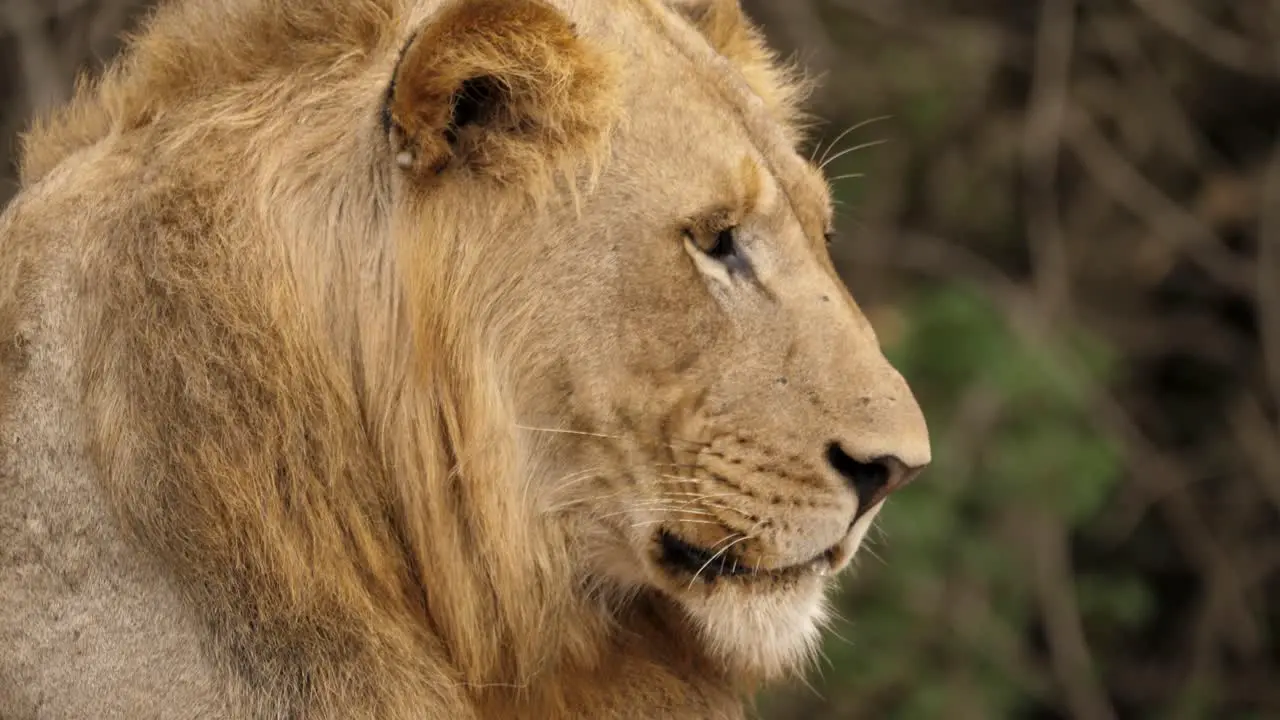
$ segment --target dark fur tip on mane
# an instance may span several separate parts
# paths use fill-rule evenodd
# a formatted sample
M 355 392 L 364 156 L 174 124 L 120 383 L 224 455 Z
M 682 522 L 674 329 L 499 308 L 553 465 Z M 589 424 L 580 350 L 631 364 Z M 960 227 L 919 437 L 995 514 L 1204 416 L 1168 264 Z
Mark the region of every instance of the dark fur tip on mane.
M 389 136 L 392 131 L 394 124 L 392 105 L 396 90 L 398 76 L 406 54 L 409 49 L 417 39 L 422 31 L 420 27 L 415 29 L 401 45 L 384 93 L 379 115 L 383 134 Z

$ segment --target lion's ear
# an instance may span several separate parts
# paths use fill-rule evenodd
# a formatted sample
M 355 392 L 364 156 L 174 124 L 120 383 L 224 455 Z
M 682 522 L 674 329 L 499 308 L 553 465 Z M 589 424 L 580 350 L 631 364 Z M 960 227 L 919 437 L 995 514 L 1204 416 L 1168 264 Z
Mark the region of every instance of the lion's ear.
M 750 22 L 743 11 L 738 0 L 667 0 L 667 4 L 682 15 L 702 33 L 716 50 L 733 59 L 753 50 L 750 45 L 752 38 Z
M 577 35 L 573 26 L 559 11 L 540 0 L 455 0 L 428 20 L 405 47 L 388 90 L 384 121 L 398 166 L 423 179 L 453 168 L 465 168 L 506 181 L 519 181 L 521 174 L 556 168 L 576 154 L 599 147 L 612 121 L 616 82 L 611 58 Z
M 781 62 L 767 44 L 763 35 L 743 10 L 738 0 L 666 0 L 667 5 L 682 16 L 702 34 L 713 48 L 736 66 L 754 92 L 761 97 L 777 118 L 792 135 L 798 135 L 798 127 L 805 117 L 801 107 L 811 89 L 811 84 L 797 65 Z

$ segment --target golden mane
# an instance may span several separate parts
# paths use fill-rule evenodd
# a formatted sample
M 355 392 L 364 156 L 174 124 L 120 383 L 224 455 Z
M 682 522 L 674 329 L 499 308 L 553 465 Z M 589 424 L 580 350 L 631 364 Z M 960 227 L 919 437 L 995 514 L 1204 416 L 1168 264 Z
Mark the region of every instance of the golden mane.
M 96 419 L 94 440 L 117 510 L 133 532 L 158 549 L 200 606 L 216 609 L 212 623 L 252 672 L 314 702 L 335 688 L 401 704 L 371 704 L 371 717 L 409 716 L 412 706 L 458 707 L 457 688 L 424 686 L 418 699 L 403 694 L 413 677 L 451 677 L 458 686 L 521 682 L 570 649 L 591 647 L 592 614 L 574 611 L 571 570 L 519 498 L 523 480 L 510 408 L 496 382 L 515 333 L 509 318 L 481 322 L 486 309 L 454 289 L 496 269 L 471 257 L 449 228 L 509 229 L 529 207 L 514 190 L 506 208 L 485 207 L 485 217 L 423 217 L 411 209 L 389 213 L 389 176 L 375 161 L 382 149 L 368 117 L 378 110 L 384 88 L 377 82 L 410 26 L 405 3 L 383 0 L 282 2 L 170 3 L 152 17 L 122 60 L 98 83 L 82 87 L 72 105 L 27 135 L 22 165 L 23 184 L 32 185 L 65 158 L 109 136 L 144 138 L 170 174 L 118 202 L 112 238 L 97 249 L 103 272 L 90 275 L 83 289 L 97 313 L 88 366 L 103 369 L 85 388 Z M 446 256 L 422 260 L 409 294 L 390 237 L 395 219 L 440 228 L 433 245 Z M 256 634 L 281 640 L 278 648 L 250 641 Z M 314 647 L 324 656 L 297 656 L 294 647 Z M 507 338 L 476 336 L 480 326 Z

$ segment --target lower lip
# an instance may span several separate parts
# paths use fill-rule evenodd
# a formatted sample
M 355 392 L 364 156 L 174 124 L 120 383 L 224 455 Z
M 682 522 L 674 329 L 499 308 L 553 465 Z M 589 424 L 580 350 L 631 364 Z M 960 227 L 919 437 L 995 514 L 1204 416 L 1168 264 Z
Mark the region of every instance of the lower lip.
M 839 544 L 805 562 L 780 568 L 756 569 L 749 564 L 739 563 L 725 553 L 717 554 L 713 551 L 698 547 L 684 541 L 663 529 L 658 533 L 657 540 L 662 550 L 660 561 L 667 568 L 704 579 L 708 582 L 723 578 L 738 578 L 747 579 L 771 577 L 792 577 L 807 574 L 826 577 L 838 563 L 843 552 Z

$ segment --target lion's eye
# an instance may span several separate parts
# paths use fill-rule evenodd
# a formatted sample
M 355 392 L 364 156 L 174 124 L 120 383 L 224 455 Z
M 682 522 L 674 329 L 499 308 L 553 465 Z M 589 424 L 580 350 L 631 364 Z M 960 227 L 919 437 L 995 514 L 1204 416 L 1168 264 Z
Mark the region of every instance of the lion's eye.
M 684 235 L 688 251 L 696 254 L 695 261 L 704 258 L 715 262 L 712 266 L 703 265 L 703 269 L 716 274 L 724 272 L 734 275 L 749 273 L 750 269 L 747 258 L 740 243 L 737 227 L 731 225 L 726 227 L 717 223 L 713 227 L 718 226 L 724 228 L 717 231 L 712 231 L 695 226 L 685 230 Z
M 718 260 L 724 260 L 734 255 L 736 251 L 736 246 L 734 228 L 730 227 L 722 230 L 710 238 L 710 243 L 700 247 L 708 256 Z
M 835 239 L 836 235 L 834 231 L 826 231 L 824 234 L 824 240 L 827 247 L 831 247 Z

